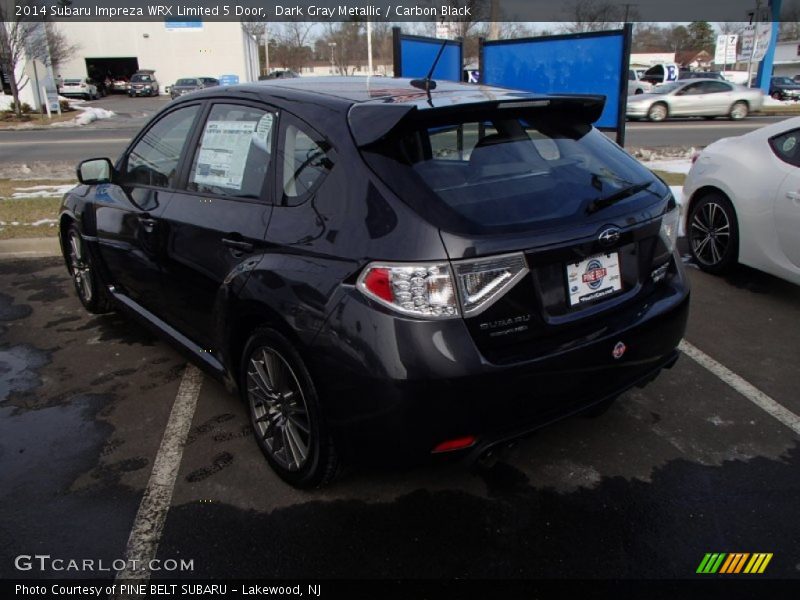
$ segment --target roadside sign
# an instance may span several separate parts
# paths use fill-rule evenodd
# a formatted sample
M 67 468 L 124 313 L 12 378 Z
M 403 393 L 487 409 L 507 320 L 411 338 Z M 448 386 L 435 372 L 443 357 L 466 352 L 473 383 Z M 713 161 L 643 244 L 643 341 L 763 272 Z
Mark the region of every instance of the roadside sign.
M 771 40 L 772 23 L 767 21 L 768 22 L 758 22 L 756 30 L 756 38 L 753 56 L 753 60 L 758 61 L 763 59 L 769 47 Z
M 224 86 L 237 85 L 239 82 L 239 76 L 231 74 L 232 75 L 220 75 L 218 79 L 220 86 Z
M 744 29 L 742 35 L 741 51 L 738 55 L 738 61 L 749 61 L 753 55 L 755 38 L 756 36 L 756 24 L 749 24 Z
M 736 62 L 736 47 L 738 40 L 738 35 L 734 34 L 722 34 L 717 36 L 714 60 L 714 64 L 727 64 Z

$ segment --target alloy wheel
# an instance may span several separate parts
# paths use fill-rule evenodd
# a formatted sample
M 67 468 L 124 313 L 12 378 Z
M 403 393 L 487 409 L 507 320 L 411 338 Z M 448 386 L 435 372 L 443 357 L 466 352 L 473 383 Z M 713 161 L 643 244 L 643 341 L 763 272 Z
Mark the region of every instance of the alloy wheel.
M 731 228 L 730 220 L 723 207 L 714 202 L 708 202 L 696 211 L 690 225 L 690 239 L 694 256 L 704 265 L 711 266 L 719 264 L 725 257 L 730 244 Z
M 247 395 L 252 413 L 257 435 L 262 439 L 272 459 L 287 471 L 298 471 L 304 467 L 310 456 L 311 442 L 311 425 L 307 405 L 298 378 L 284 357 L 274 349 L 269 347 L 260 347 L 251 354 L 247 372 Z
M 735 120 L 739 120 L 743 119 L 747 116 L 748 112 L 747 105 L 741 102 L 737 102 L 732 108 L 730 114 L 731 119 Z
M 663 104 L 658 104 L 651 107 L 648 113 L 648 116 L 651 121 L 663 121 L 667 116 L 667 109 Z
M 70 252 L 69 256 L 71 273 L 76 290 L 86 304 L 91 303 L 94 295 L 93 290 L 90 264 L 85 258 L 83 244 L 79 234 L 75 231 L 71 231 L 69 235 Z

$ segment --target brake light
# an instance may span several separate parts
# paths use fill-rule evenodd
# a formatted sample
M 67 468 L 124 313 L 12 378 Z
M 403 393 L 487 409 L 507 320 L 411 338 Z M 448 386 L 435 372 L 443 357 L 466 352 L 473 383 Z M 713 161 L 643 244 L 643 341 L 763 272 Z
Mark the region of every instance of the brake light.
M 472 435 L 468 435 L 462 437 L 442 442 L 433 448 L 432 453 L 440 453 L 454 451 L 464 449 L 470 447 L 476 443 L 476 437 Z
M 374 263 L 367 266 L 359 278 L 357 284 L 358 289 L 367 296 L 400 313 L 425 318 L 450 318 L 458 316 L 458 306 L 452 274 L 449 265 L 445 263 L 385 264 Z

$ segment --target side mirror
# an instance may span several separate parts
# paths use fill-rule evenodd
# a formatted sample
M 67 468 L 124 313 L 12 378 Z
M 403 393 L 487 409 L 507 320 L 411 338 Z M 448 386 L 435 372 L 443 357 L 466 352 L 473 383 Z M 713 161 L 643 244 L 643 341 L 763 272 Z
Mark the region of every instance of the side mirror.
M 77 168 L 77 175 L 78 179 L 81 184 L 92 185 L 96 184 L 109 183 L 113 181 L 114 168 L 111 162 L 108 158 L 96 158 L 82 161 Z

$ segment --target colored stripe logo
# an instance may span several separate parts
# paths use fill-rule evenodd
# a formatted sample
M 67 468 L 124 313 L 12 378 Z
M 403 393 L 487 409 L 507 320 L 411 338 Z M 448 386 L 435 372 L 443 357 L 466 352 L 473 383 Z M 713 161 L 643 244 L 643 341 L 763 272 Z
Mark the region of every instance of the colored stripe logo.
M 773 557 L 773 553 L 706 553 L 696 571 L 699 574 L 762 574 Z

